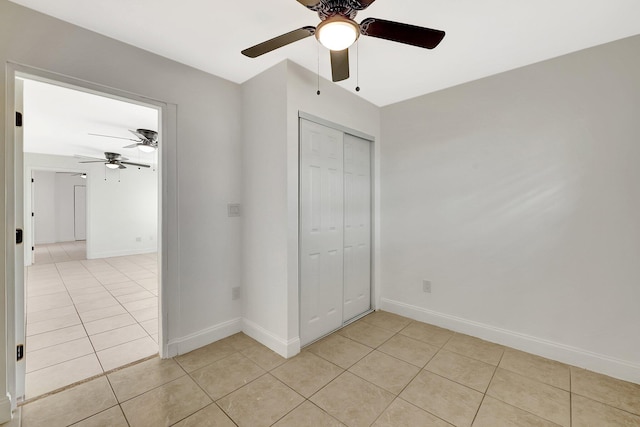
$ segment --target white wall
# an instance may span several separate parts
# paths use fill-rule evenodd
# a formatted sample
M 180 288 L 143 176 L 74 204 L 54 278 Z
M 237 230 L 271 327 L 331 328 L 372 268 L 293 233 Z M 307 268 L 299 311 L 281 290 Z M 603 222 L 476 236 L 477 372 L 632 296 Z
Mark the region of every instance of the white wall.
M 231 300 L 231 288 L 240 284 L 240 220 L 227 217 L 226 203 L 240 200 L 241 176 L 240 139 L 241 99 L 238 85 L 156 55 L 30 10 L 4 0 L 0 0 L 0 63 L 5 64 L 9 61 L 75 78 L 171 104 L 167 110 L 177 111 L 176 128 L 165 128 L 170 134 L 164 135 L 165 146 L 160 149 L 167 154 L 166 185 L 163 191 L 163 219 L 172 232 L 163 256 L 164 273 L 171 279 L 163 283 L 162 296 L 169 314 L 163 321 L 166 337 L 162 345 L 170 355 L 187 351 L 240 330 L 241 302 Z M 0 276 L 8 272 L 12 281 L 12 267 L 5 264 L 7 249 L 14 250 L 5 227 L 1 238 L 5 243 L 0 254 Z M 6 85 L 0 86 L 0 117 L 6 117 Z M 1 149 L 0 176 L 5 176 L 5 151 Z M 0 137 L 5 139 L 6 123 L 3 119 L 0 123 Z M 6 82 L 6 66 L 1 66 L 0 81 Z M 0 384 L 5 384 L 6 372 L 1 369 Z M 7 212 L 2 210 L 0 222 L 5 223 Z M 2 199 L 11 192 L 3 185 Z M 5 354 L 0 357 L 0 366 L 5 366 Z M 7 343 L 6 338 L 0 333 L 0 342 Z M 4 280 L 0 294 L 5 295 Z M 0 330 L 6 330 L 2 319 Z M 0 388 L 0 396 L 6 395 Z
M 640 321 L 640 172 L 640 120 L 640 37 L 633 37 L 386 107 L 382 111 L 383 142 L 381 152 L 381 207 L 383 308 L 640 383 L 640 342 L 637 338 Z M 432 294 L 422 293 L 422 279 L 432 280 Z
M 157 171 L 152 168 L 140 169 L 132 167 L 122 170 L 105 170 L 104 164 L 80 164 L 72 157 L 30 153 L 25 153 L 25 196 L 29 193 L 29 178 L 32 170 L 36 170 L 36 181 L 34 189 L 39 195 L 41 184 L 46 185 L 44 177 L 52 177 L 51 189 L 42 188 L 52 200 L 48 210 L 41 213 L 36 206 L 36 243 L 45 243 L 69 241 L 75 240 L 73 215 L 74 185 L 86 185 L 87 189 L 86 221 L 87 225 L 87 258 L 91 259 L 153 252 L 157 251 L 158 207 L 157 209 L 158 181 Z M 39 232 L 48 229 L 40 222 L 44 216 L 49 222 L 53 240 L 46 242 L 38 241 Z M 87 172 L 87 179 L 54 172 L 59 171 L 75 170 Z M 25 219 L 26 236 L 31 235 L 30 222 L 27 213 Z M 30 212 L 30 197 L 25 197 L 25 212 Z M 27 266 L 29 254 L 25 254 Z M 53 171 L 41 171 L 37 169 L 45 169 Z
M 289 61 L 284 61 L 243 84 L 243 173 L 243 243 L 244 331 L 282 355 L 291 356 L 299 351 L 298 262 L 298 112 L 302 111 L 379 138 L 379 108 L 329 82 L 323 82 L 322 96 L 316 96 L 316 75 Z
M 56 187 L 55 172 L 47 171 L 34 171 L 32 175 L 35 182 L 33 188 L 33 204 L 29 199 L 29 205 L 33 205 L 30 210 L 25 207 L 25 213 L 30 212 L 34 212 L 35 230 L 31 230 L 31 221 L 30 214 L 25 214 L 25 236 L 35 231 L 35 244 L 47 244 L 57 242 L 56 229 Z M 31 181 L 26 176 L 25 183 Z M 31 245 L 26 244 L 24 249 L 29 248 Z M 31 240 L 24 240 L 28 243 Z

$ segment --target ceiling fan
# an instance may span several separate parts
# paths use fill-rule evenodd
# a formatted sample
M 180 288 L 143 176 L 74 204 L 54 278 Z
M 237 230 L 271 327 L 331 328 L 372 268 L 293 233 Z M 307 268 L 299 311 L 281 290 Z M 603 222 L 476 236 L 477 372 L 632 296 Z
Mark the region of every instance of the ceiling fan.
M 145 152 L 151 152 L 155 151 L 158 147 L 158 134 L 156 131 L 145 129 L 137 129 L 128 131 L 132 133 L 139 139 L 134 139 L 115 136 L 99 134 L 90 133 L 88 135 L 128 140 L 131 141 L 135 141 L 135 143 L 121 148 L 133 148 L 137 147 L 140 151 Z
M 357 13 L 371 5 L 376 0 L 296 0 L 301 4 L 318 13 L 321 22 L 317 27 L 306 26 L 274 38 L 244 50 L 241 52 L 247 57 L 254 58 L 294 42 L 315 34 L 317 40 L 331 51 L 332 78 L 334 82 L 345 80 L 349 77 L 349 62 L 348 49 L 358 38 L 360 34 L 429 49 L 433 49 L 441 42 L 445 35 L 443 31 L 374 18 L 366 18 L 359 24 L 354 21 Z
M 107 168 L 112 169 L 126 169 L 126 165 L 149 168 L 150 165 L 138 163 L 130 162 L 128 158 L 122 157 L 119 153 L 105 152 L 105 158 L 101 159 L 96 157 L 90 157 L 78 155 L 73 156 L 80 159 L 91 159 L 89 160 L 80 161 L 79 163 L 96 163 L 103 162 Z

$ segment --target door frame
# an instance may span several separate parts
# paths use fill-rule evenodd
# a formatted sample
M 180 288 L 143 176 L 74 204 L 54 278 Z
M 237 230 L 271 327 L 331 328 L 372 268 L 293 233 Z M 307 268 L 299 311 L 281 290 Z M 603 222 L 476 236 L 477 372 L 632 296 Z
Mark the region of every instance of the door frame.
M 177 204 L 177 193 L 168 190 L 177 188 L 177 155 L 177 105 L 118 89 L 13 62 L 6 62 L 6 89 L 7 109 L 5 115 L 5 189 L 6 193 L 4 206 L 5 214 L 5 275 L 6 297 L 5 302 L 6 324 L 6 355 L 7 389 L 12 409 L 17 408 L 17 401 L 24 396 L 16 396 L 16 338 L 16 298 L 18 292 L 23 292 L 21 302 L 24 302 L 24 280 L 19 290 L 16 281 L 15 260 L 16 250 L 23 250 L 22 246 L 16 245 L 13 237 L 16 222 L 15 213 L 15 203 L 16 191 L 24 192 L 24 188 L 16 188 L 16 172 L 24 167 L 16 168 L 16 162 L 22 158 L 22 153 L 17 153 L 14 130 L 16 105 L 15 100 L 15 85 L 16 77 L 24 77 L 107 97 L 154 108 L 158 111 L 159 135 L 162 142 L 158 148 L 158 250 L 159 332 L 159 354 L 162 359 L 168 357 L 168 315 L 169 303 L 167 299 L 169 283 L 179 284 L 178 269 L 178 252 L 175 244 L 178 240 L 177 219 L 174 211 Z
M 301 328 L 301 296 L 300 287 L 302 283 L 301 270 L 301 244 L 300 240 L 302 219 L 300 206 L 301 196 L 300 176 L 301 154 L 300 146 L 301 138 L 301 132 L 300 119 L 302 119 L 352 135 L 370 142 L 371 146 L 370 153 L 370 210 L 371 214 L 370 225 L 370 279 L 371 283 L 370 302 L 370 309 L 360 315 L 346 321 L 343 320 L 343 324 L 339 329 L 349 324 L 354 322 L 377 309 L 377 277 L 375 273 L 377 269 L 375 253 L 377 249 L 376 245 L 377 237 L 375 232 L 377 220 L 375 207 L 377 203 L 375 188 L 376 177 L 374 168 L 376 140 L 374 136 L 316 116 L 302 111 L 298 111 L 298 137 L 297 146 L 298 156 L 297 167 L 298 207 L 297 247 L 298 293 L 298 327 Z M 317 339 L 303 346 L 305 348 L 324 337 L 318 337 Z M 336 331 L 332 331 L 325 335 L 329 335 Z

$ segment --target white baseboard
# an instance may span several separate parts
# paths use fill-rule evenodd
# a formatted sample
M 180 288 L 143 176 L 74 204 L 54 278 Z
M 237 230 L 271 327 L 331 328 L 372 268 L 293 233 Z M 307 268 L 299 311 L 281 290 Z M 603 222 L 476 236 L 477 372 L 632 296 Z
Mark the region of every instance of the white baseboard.
M 294 356 L 300 352 L 300 342 L 299 337 L 289 340 L 284 340 L 251 321 L 243 318 L 243 324 L 242 331 L 247 335 L 264 345 L 285 358 L 289 358 Z
M 215 325 L 211 327 L 171 341 L 167 345 L 167 357 L 174 357 L 178 355 L 187 353 L 191 351 L 232 335 L 241 332 L 243 324 L 242 318 L 237 318 Z
M 465 319 L 397 301 L 381 298 L 380 309 L 416 320 L 473 336 L 540 356 L 614 377 L 620 379 L 640 384 L 640 364 L 623 360 L 555 342 L 520 333 Z
M 144 254 L 153 253 L 158 251 L 157 247 L 153 248 L 130 249 L 122 250 L 111 251 L 97 252 L 91 252 L 91 254 L 88 250 L 86 255 L 87 259 L 98 259 L 115 257 L 122 256 L 126 256 Z
M 12 415 L 11 400 L 8 394 L 7 396 L 0 398 L 0 424 L 6 423 L 12 419 Z

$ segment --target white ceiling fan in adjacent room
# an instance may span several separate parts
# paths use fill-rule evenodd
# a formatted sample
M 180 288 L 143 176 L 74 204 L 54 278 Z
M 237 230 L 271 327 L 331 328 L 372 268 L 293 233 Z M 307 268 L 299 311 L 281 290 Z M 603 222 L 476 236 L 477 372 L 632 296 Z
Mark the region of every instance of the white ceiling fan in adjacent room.
M 147 153 L 154 152 L 158 147 L 158 134 L 156 131 L 145 129 L 128 130 L 138 138 L 138 139 L 127 138 L 123 137 L 91 133 L 88 135 L 134 141 L 134 143 L 121 148 L 137 148 L 141 151 Z

